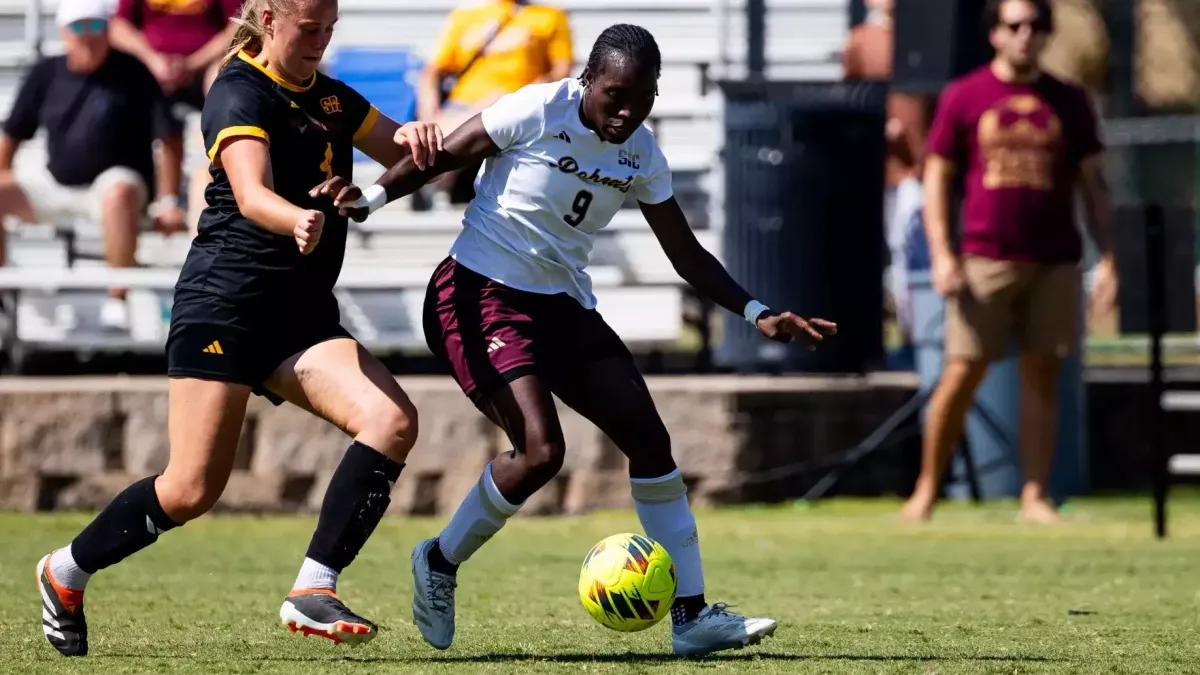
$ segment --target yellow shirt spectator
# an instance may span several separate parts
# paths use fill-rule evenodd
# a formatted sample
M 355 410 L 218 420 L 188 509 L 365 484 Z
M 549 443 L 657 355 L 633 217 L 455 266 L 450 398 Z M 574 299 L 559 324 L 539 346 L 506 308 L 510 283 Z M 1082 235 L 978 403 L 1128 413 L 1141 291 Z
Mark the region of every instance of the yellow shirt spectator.
M 567 15 L 561 9 L 511 0 L 488 0 L 453 10 L 428 69 L 433 90 L 426 89 L 422 94 L 435 95 L 441 78 L 456 76 L 468 63 L 500 22 L 512 16 L 468 71 L 460 78 L 449 97 L 452 104 L 472 108 L 485 107 L 499 97 L 529 84 L 568 76 L 573 63 L 573 47 Z M 421 103 L 428 116 L 437 111 L 438 101 L 429 101 L 427 95 Z

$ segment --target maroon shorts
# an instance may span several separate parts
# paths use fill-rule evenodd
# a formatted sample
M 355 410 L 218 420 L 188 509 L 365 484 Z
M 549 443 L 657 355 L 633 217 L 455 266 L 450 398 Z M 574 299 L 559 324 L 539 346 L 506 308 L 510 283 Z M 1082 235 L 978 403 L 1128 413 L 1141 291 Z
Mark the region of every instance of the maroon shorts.
M 586 373 L 588 366 L 615 357 L 634 361 L 628 349 L 595 309 L 586 309 L 568 294 L 549 295 L 516 290 L 466 268 L 449 257 L 435 269 L 428 288 L 423 311 L 423 327 L 428 346 L 442 364 L 447 367 L 462 389 L 477 405 L 505 384 L 527 374 L 535 374 L 544 379 L 551 390 Z

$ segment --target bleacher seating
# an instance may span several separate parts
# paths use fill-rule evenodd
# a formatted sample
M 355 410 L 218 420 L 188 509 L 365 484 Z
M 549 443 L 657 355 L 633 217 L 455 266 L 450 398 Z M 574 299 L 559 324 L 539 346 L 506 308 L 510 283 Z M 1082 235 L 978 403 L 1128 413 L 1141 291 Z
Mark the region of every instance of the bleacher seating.
M 347 83 L 375 105 L 382 114 L 402 123 L 416 118 L 417 78 L 423 65 L 421 57 L 410 49 L 401 47 L 360 48 L 345 46 L 325 60 L 325 69 L 328 74 Z M 369 161 L 364 154 L 356 150 L 355 155 L 357 163 Z
M 556 3 L 570 12 L 578 73 L 597 34 L 619 20 L 637 23 L 655 32 L 664 60 L 660 91 L 651 123 L 675 173 L 675 189 L 703 246 L 720 256 L 720 188 L 721 100 L 716 79 L 741 77 L 745 71 L 744 0 L 714 3 L 703 0 L 562 0 Z M 0 269 L 0 293 L 9 297 L 10 326 L 0 341 L 19 340 L 25 350 L 44 347 L 161 351 L 175 276 L 188 247 L 187 238 L 145 233 L 139 242 L 138 258 L 141 268 L 116 275 L 130 283 L 131 327 L 128 334 L 105 333 L 98 322 L 99 305 L 113 276 L 98 259 L 101 235 L 95 223 L 52 223 L 35 226 L 9 224 L 8 268 Z M 461 210 L 413 211 L 406 199 L 375 214 L 368 223 L 352 227 L 339 294 L 346 325 L 368 345 L 379 350 L 424 350 L 419 314 L 430 271 L 445 255 L 460 226 Z M 684 330 L 682 285 L 632 201 L 598 238 L 590 267 L 602 313 L 634 349 L 674 344 Z M 402 117 L 412 104 L 401 87 L 388 94 L 389 83 L 413 82 L 412 71 L 433 47 L 454 0 L 341 0 L 339 25 L 325 66 L 335 77 L 341 71 L 385 111 Z M 768 0 L 768 74 L 778 77 L 833 79 L 840 75 L 839 53 L 848 27 L 848 0 Z M 52 18 L 56 4 L 0 0 L 0 106 L 7 110 L 38 43 L 45 54 L 60 50 Z M 44 162 L 41 140 L 36 138 L 18 152 L 17 164 Z M 383 169 L 358 156 L 354 180 L 364 184 L 374 180 Z M 377 68 L 386 59 L 404 59 L 404 67 Z M 188 147 L 194 157 L 203 149 Z

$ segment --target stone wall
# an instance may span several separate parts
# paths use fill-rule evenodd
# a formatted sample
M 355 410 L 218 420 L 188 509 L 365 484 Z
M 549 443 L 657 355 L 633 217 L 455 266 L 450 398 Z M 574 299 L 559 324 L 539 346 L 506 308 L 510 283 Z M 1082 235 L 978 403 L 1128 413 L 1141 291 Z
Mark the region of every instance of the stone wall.
M 820 460 L 858 443 L 914 393 L 915 377 L 902 374 L 855 378 L 698 376 L 651 378 L 648 382 L 674 442 L 675 454 L 696 503 L 775 500 L 797 496 L 813 477 L 804 471 L 763 479 L 762 472 L 807 460 Z M 166 378 L 0 378 L 0 508 L 20 511 L 100 508 L 130 481 L 162 470 L 168 458 Z M 218 508 L 233 511 L 312 511 L 318 508 L 327 482 L 349 440 L 340 430 L 291 406 L 273 407 L 260 397 L 252 397 L 231 479 Z M 492 456 L 510 447 L 504 437 L 467 400 L 448 377 L 400 379 L 420 412 L 420 439 L 393 494 L 392 512 L 440 514 L 453 510 Z M 523 514 L 572 513 L 631 506 L 624 456 L 592 425 L 559 404 L 569 453 L 563 473 L 529 502 Z

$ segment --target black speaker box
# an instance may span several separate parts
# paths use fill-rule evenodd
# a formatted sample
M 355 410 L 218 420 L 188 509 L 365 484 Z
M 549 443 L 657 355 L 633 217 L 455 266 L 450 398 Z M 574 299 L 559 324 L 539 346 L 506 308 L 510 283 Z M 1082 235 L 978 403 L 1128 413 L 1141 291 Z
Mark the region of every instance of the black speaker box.
M 937 94 L 953 79 L 988 62 L 994 55 L 981 19 L 986 0 L 895 0 L 894 34 L 895 38 L 892 86 L 893 91 L 922 94 Z

